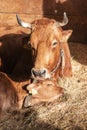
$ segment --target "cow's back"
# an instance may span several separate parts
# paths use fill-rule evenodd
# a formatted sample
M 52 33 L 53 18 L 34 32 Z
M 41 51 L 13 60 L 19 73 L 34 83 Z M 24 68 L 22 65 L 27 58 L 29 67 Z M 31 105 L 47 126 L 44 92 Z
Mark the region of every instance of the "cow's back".
M 16 89 L 15 90 L 14 86 L 10 80 L 7 76 L 7 75 L 1 72 L 0 73 L 0 115 L 4 112 L 8 110 L 10 109 L 8 108 L 13 109 L 17 107 L 18 100 L 18 97 Z

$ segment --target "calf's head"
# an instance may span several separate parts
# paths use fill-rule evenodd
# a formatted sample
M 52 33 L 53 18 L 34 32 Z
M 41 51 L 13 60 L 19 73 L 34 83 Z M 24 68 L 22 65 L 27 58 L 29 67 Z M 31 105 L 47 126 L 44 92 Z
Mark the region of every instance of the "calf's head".
M 59 97 L 63 94 L 63 88 L 59 87 L 57 83 L 56 82 L 52 80 L 52 81 L 47 79 L 46 80 L 40 81 L 36 83 L 33 83 L 27 86 L 27 90 L 29 91 L 29 94 L 32 94 L 31 99 L 28 95 L 26 99 L 25 98 L 24 106 L 27 107 L 30 105 L 33 105 L 37 103 L 44 102 L 49 102 L 53 101 Z
M 71 67 L 70 58 L 70 54 L 68 46 L 67 41 L 69 38 L 72 32 L 72 30 L 67 30 L 65 31 L 60 27 L 66 25 L 68 23 L 68 19 L 66 15 L 66 13 L 64 13 L 64 18 L 62 23 L 58 22 L 52 19 L 44 18 L 33 21 L 31 24 L 27 23 L 26 23 L 22 21 L 21 20 L 17 14 L 17 19 L 19 24 L 24 27 L 32 29 L 31 30 L 31 34 L 29 43 L 32 49 L 34 57 L 34 67 L 32 69 L 32 74 L 33 78 L 39 78 L 43 79 L 55 77 L 56 79 L 59 76 L 67 76 L 71 75 Z

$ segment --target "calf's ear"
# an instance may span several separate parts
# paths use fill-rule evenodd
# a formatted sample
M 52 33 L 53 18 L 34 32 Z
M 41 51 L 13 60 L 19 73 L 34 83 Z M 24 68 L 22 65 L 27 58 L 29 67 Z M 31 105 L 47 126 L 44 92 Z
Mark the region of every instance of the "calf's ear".
M 71 35 L 73 31 L 74 30 L 65 30 L 64 32 L 63 30 L 61 42 L 67 42 L 67 41 Z

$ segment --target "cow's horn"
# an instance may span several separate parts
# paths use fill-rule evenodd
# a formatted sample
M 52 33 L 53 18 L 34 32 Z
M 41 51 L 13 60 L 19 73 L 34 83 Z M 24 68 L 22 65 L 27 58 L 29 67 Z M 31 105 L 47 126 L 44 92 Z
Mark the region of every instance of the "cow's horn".
M 20 18 L 18 14 L 16 14 L 17 21 L 19 25 L 25 28 L 29 28 L 32 29 L 32 25 L 29 23 L 23 22 Z
M 66 14 L 66 12 L 64 12 L 64 17 L 62 22 L 57 22 L 57 26 L 65 26 L 68 22 L 68 18 Z

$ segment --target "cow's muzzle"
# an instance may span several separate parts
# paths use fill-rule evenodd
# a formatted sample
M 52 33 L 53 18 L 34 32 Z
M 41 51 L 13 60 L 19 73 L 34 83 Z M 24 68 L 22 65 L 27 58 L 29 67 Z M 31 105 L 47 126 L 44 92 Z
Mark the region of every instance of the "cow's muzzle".
M 37 77 L 44 78 L 46 74 L 46 70 L 45 69 L 37 70 L 34 68 L 32 68 L 31 73 L 32 73 L 32 77 Z

